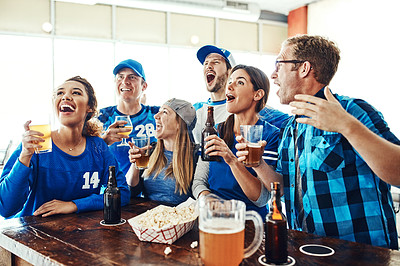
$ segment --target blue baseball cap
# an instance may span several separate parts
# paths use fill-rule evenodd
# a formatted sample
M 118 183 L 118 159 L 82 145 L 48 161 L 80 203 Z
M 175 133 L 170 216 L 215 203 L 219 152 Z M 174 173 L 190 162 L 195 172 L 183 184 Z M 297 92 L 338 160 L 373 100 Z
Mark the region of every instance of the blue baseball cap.
M 222 48 L 219 48 L 215 46 L 211 45 L 205 45 L 199 49 L 197 53 L 197 57 L 201 64 L 203 64 L 207 56 L 212 53 L 216 53 L 219 54 L 224 57 L 225 60 L 229 63 L 231 67 L 234 67 L 236 64 L 232 54 L 227 50 Z
M 112 74 L 117 75 L 120 70 L 124 68 L 129 68 L 133 70 L 137 75 L 143 78 L 143 80 L 146 80 L 144 71 L 142 65 L 138 62 L 134 60 L 130 59 L 126 59 L 128 60 L 121 61 L 114 69 Z

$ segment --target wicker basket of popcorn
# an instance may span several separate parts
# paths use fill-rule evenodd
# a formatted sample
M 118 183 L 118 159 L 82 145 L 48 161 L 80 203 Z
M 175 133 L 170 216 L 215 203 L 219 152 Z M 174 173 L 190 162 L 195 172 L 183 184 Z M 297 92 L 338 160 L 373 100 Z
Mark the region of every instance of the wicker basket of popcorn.
M 176 207 L 172 207 L 160 205 L 139 215 L 128 220 L 128 221 L 138 238 L 142 241 L 171 244 L 192 229 L 198 216 L 193 199 L 191 203 L 186 202 Z

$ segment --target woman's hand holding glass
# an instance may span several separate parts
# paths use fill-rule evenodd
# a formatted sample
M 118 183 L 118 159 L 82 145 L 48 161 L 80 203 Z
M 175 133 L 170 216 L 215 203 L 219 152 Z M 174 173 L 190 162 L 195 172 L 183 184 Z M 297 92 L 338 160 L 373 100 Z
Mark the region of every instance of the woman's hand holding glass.
M 29 167 L 29 163 L 32 156 L 35 152 L 37 150 L 41 148 L 42 147 L 41 143 L 45 141 L 42 137 L 44 136 L 44 134 L 38 131 L 32 130 L 30 130 L 29 126 L 31 122 L 31 119 L 24 124 L 24 127 L 25 131 L 22 137 L 22 150 L 20 156 L 20 162 Z
M 130 147 L 128 154 L 129 152 L 129 159 L 131 163 L 135 163 L 137 159 L 141 157 L 141 154 L 140 149 L 131 142 L 128 142 L 128 143 Z
M 138 167 L 136 167 L 137 162 L 141 157 L 142 159 L 142 154 L 144 154 L 144 149 L 148 149 L 147 148 L 140 148 L 136 146 L 134 142 L 128 142 L 130 148 L 128 152 L 129 154 L 129 159 L 132 165 L 130 167 L 126 175 L 126 180 L 129 186 L 136 187 L 139 182 L 139 171 Z
M 248 150 L 245 150 L 246 146 L 245 139 L 243 138 L 244 137 L 240 135 L 236 137 L 236 139 L 238 142 L 235 146 L 235 147 L 237 150 L 236 155 L 238 159 L 238 161 L 243 162 L 247 159 L 249 152 Z M 266 145 L 267 144 L 266 141 L 262 140 L 260 143 L 262 147 L 262 151 L 263 150 Z M 260 162 L 265 161 L 261 159 Z
M 150 138 L 148 137 L 145 137 L 141 138 L 133 138 L 132 141 L 134 142 L 128 142 L 129 146 L 130 146 L 129 155 L 129 159 L 131 163 L 135 163 L 136 168 L 139 169 L 145 169 L 148 167 L 149 157 L 149 152 L 151 148 L 150 144 L 149 143 Z

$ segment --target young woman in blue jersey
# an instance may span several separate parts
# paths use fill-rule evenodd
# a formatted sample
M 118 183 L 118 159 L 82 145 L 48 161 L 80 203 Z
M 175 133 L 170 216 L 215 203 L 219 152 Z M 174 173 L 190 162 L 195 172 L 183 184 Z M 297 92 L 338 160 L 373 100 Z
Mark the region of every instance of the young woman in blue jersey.
M 193 139 L 192 130 L 196 122 L 196 113 L 194 107 L 189 102 L 173 98 L 165 103 L 154 117 L 156 122 L 156 128 L 155 135 L 157 139 L 157 143 L 153 152 L 150 157 L 148 169 L 141 173 L 134 165 L 135 160 L 141 156 L 137 147 L 130 143 L 131 147 L 129 154 L 130 161 L 132 164 L 126 176 L 128 184 L 133 188 L 132 196 L 136 196 L 143 191 L 143 196 L 152 200 L 167 202 L 176 205 L 185 201 L 191 196 L 191 185 L 193 178 L 194 170 L 197 160 L 197 153 L 198 147 L 194 144 Z
M 129 202 L 129 190 L 124 175 L 120 170 L 117 162 L 104 141 L 99 136 L 102 127 L 91 119 L 96 115 L 97 102 L 93 88 L 88 81 L 77 76 L 67 80 L 55 90 L 53 98 L 54 110 L 60 124 L 59 129 L 51 132 L 52 152 L 35 154 L 35 149 L 40 147 L 42 133 L 28 129 L 31 121 L 26 122 L 24 126 L 25 130 L 21 143 L 12 155 L 5 166 L 0 179 L 0 215 L 7 218 L 33 215 L 42 217 L 58 214 L 64 214 L 103 209 L 103 202 L 102 187 L 107 185 L 108 177 L 108 167 L 112 165 L 116 166 L 117 184 L 121 191 L 121 201 L 123 206 Z
M 265 217 L 267 210 L 266 205 L 270 195 L 263 183 L 259 180 L 258 176 L 260 172 L 268 172 L 269 182 L 277 181 L 282 182 L 281 177 L 273 170 L 276 164 L 279 130 L 274 126 L 263 120 L 258 118 L 258 112 L 264 107 L 268 97 L 269 91 L 269 81 L 264 72 L 254 67 L 242 65 L 238 65 L 233 68 L 226 87 L 227 107 L 227 111 L 231 114 L 226 121 L 218 125 L 218 135 L 210 136 L 205 139 L 209 141 L 206 146 L 206 153 L 211 155 L 220 156 L 222 161 L 206 162 L 199 160 L 196 171 L 192 188 L 193 194 L 196 198 L 211 192 L 225 199 L 235 199 L 240 200 L 246 203 L 247 208 L 259 212 L 262 217 Z M 240 125 L 263 125 L 263 134 L 262 139 L 266 141 L 263 158 L 267 164 L 262 164 L 258 167 L 246 168 L 243 163 L 239 161 L 235 155 L 237 151 L 235 147 L 237 143 L 236 137 L 240 136 Z

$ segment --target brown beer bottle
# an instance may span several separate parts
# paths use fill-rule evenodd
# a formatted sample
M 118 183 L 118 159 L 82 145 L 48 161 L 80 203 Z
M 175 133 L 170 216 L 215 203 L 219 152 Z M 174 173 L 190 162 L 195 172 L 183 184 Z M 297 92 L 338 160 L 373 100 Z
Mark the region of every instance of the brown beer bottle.
M 107 187 L 104 192 L 104 209 L 103 213 L 104 217 L 104 224 L 116 224 L 120 223 L 121 219 L 121 197 L 120 190 L 117 186 L 116 178 L 115 173 L 115 166 L 109 166 L 109 178 Z
M 280 182 L 272 182 L 271 185 L 271 191 L 270 212 L 266 215 L 265 232 L 265 244 L 265 256 L 268 263 L 281 264 L 287 262 L 288 253 L 287 252 L 287 221 L 285 216 L 282 212 L 281 202 L 280 197 Z
M 212 106 L 208 106 L 207 116 L 207 120 L 206 121 L 205 126 L 202 132 L 201 143 L 201 157 L 203 161 L 219 161 L 219 160 L 218 156 L 210 156 L 204 152 L 206 149 L 204 148 L 207 142 L 207 141 L 203 140 L 210 135 L 217 135 L 217 131 L 214 127 L 214 121 L 213 112 L 214 108 Z

